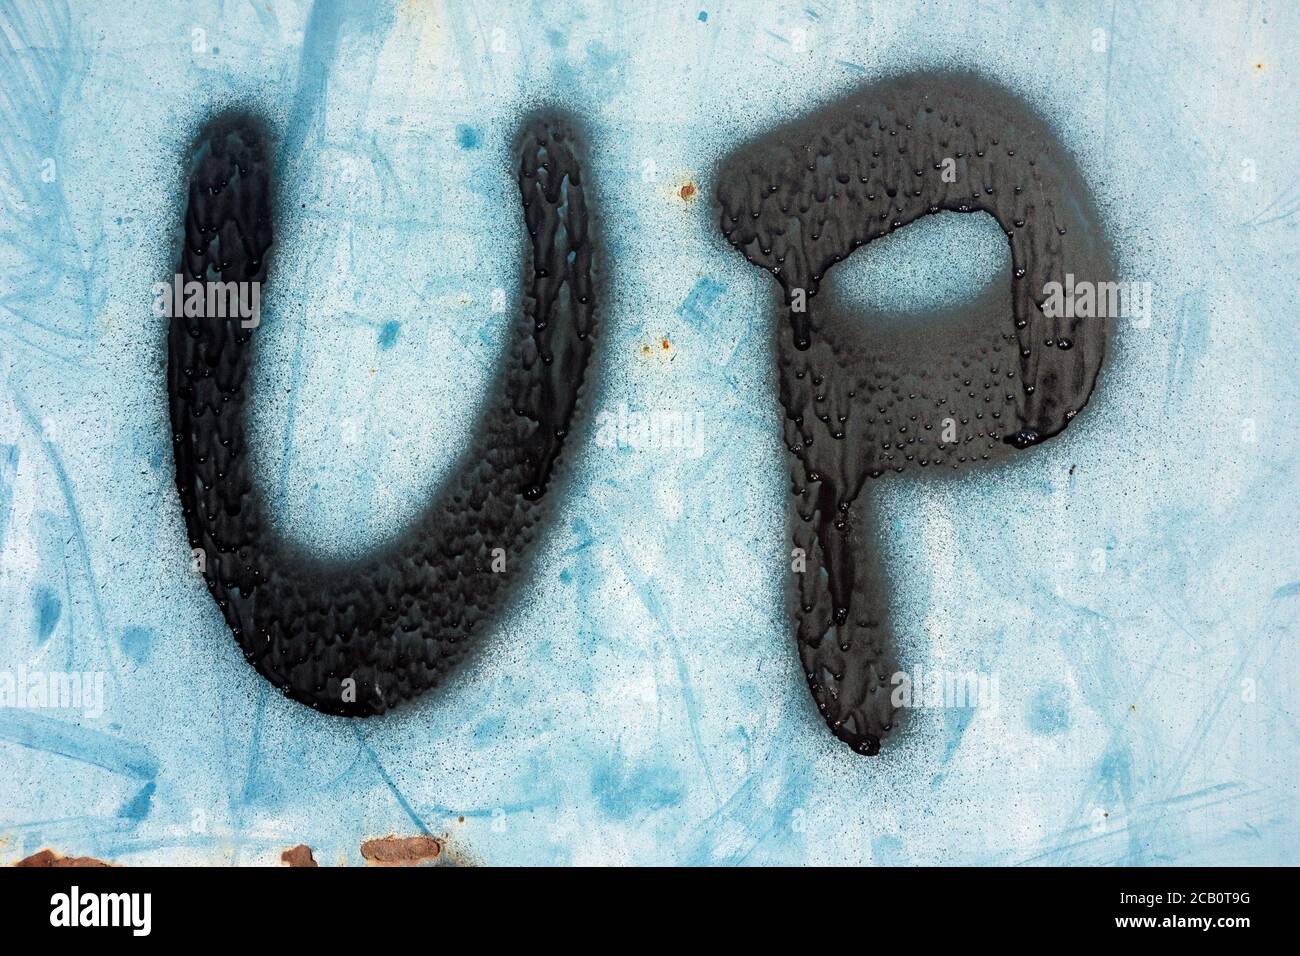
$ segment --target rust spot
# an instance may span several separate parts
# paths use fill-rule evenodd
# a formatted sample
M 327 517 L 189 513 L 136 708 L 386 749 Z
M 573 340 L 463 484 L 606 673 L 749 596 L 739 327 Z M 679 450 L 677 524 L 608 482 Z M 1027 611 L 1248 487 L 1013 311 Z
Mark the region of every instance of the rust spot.
M 391 836 L 364 841 L 361 846 L 361 854 L 370 864 L 389 866 L 409 866 L 437 858 L 443 848 L 439 841 L 429 836 L 400 837 Z
M 1254 69 L 1258 72 L 1262 72 L 1265 68 L 1265 64 L 1262 62 L 1256 62 L 1254 65 Z
M 642 343 L 639 348 L 641 358 L 659 362 L 670 362 L 676 359 L 676 351 L 674 345 L 668 337 L 664 336 L 658 339 Z
M 86 867 L 108 867 L 113 865 L 91 857 L 69 857 L 60 855 L 49 849 L 44 849 L 15 863 L 14 867 L 45 868 Z
M 318 867 L 319 865 L 314 859 L 311 848 L 304 844 L 300 844 L 282 852 L 280 861 L 291 867 Z
M 697 196 L 697 188 L 693 182 L 688 181 L 680 187 L 679 194 L 681 199 L 689 203 Z

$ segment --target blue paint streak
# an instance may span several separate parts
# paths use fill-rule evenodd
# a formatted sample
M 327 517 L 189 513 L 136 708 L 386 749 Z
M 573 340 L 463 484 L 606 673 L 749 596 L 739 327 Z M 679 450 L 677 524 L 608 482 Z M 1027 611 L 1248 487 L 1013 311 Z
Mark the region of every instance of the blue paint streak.
M 715 307 L 725 288 L 721 283 L 709 277 L 701 277 L 696 283 L 677 311 L 678 316 L 697 329 L 709 329 L 717 323 L 717 311 Z
M 19 455 L 18 445 L 0 445 L 0 552 L 3 551 L 6 533 L 12 510 L 12 491 L 13 481 L 16 474 Z
M 36 619 L 36 641 L 38 645 L 44 644 L 54 632 L 62 612 L 62 603 L 57 593 L 45 586 L 39 586 L 32 597 Z
M 410 803 L 383 766 L 374 750 L 368 744 L 356 723 L 352 723 L 352 729 L 363 751 L 375 769 L 379 776 L 394 796 L 403 810 L 419 830 L 421 834 L 431 835 L 431 831 Z
M 253 721 L 253 728 L 248 748 L 248 760 L 243 787 L 236 808 L 238 817 L 243 820 L 243 810 L 252 805 L 257 798 L 259 793 L 257 784 L 259 775 L 261 744 L 264 727 L 266 705 L 270 690 L 269 684 L 259 682 L 258 696 Z
M 284 138 L 279 149 L 280 168 L 285 171 L 284 181 L 291 182 L 301 177 L 301 166 L 305 163 L 304 148 L 313 132 L 319 141 L 322 137 L 329 72 L 337 56 L 342 27 L 345 20 L 354 20 L 361 34 L 375 37 L 387 28 L 393 16 L 391 8 L 380 3 L 353 6 L 339 0 L 317 0 L 308 19 L 299 64 L 299 81 Z M 282 441 L 283 462 L 292 460 L 294 432 L 302 386 L 305 325 L 298 323 L 290 359 L 291 381 L 287 418 Z M 278 490 L 281 501 L 286 497 L 290 470 L 285 466 L 282 470 Z
M 91 562 L 88 542 L 73 487 L 60 456 L 52 443 L 43 437 L 43 431 L 40 420 L 17 389 L 12 389 L 11 394 L 14 405 L 35 435 L 40 436 L 40 443 L 54 472 L 68 512 L 68 516 L 81 560 L 83 574 L 99 633 L 103 634 L 106 630 L 102 606 Z
M 677 772 L 670 767 L 645 765 L 629 768 L 620 756 L 614 759 L 602 761 L 592 774 L 591 789 L 603 811 L 616 820 L 627 820 L 637 815 L 679 805 L 685 796 L 685 789 Z
M 651 615 L 664 634 L 673 657 L 690 726 L 695 749 L 714 799 L 718 800 L 718 792 L 706 754 L 700 728 L 700 717 L 691 682 L 690 674 L 680 648 L 680 640 L 656 592 L 648 579 L 623 542 L 621 538 L 615 537 L 616 546 L 621 557 L 621 565 L 644 607 Z
M 139 792 L 120 809 L 118 815 L 138 823 L 144 820 L 149 814 L 152 803 L 152 799 L 156 789 L 156 783 L 151 780 L 143 786 Z
M 159 763 L 151 751 L 143 745 L 63 721 L 42 716 L 26 710 L 4 709 L 0 711 L 0 739 L 31 749 L 55 754 L 102 768 L 121 775 L 151 780 L 159 773 Z

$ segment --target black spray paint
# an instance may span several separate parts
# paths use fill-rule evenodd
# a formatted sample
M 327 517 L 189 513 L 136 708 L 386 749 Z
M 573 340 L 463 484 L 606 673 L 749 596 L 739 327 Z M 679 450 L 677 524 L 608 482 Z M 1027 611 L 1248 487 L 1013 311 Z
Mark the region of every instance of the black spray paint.
M 516 145 L 516 170 L 529 239 L 522 270 L 524 306 L 497 387 L 444 491 L 392 548 L 348 564 L 329 564 L 293 549 L 270 532 L 249 469 L 245 412 L 251 397 L 249 373 L 256 330 L 235 318 L 175 315 L 170 323 L 168 379 L 177 483 L 191 545 L 203 559 L 207 585 L 250 664 L 291 698 L 329 713 L 359 717 L 380 712 L 429 690 L 458 662 L 501 602 L 540 525 L 543 497 L 574 420 L 596 328 L 593 251 L 583 172 L 573 131 L 561 120 L 528 121 Z M 257 120 L 237 115 L 209 123 L 194 149 L 179 271 L 186 281 L 264 282 L 273 233 L 274 188 L 268 139 Z
M 884 571 L 868 544 L 878 530 L 864 488 L 867 479 L 918 468 L 950 474 L 1003 457 L 1060 433 L 1089 399 L 1102 361 L 1107 324 L 1100 318 L 1049 318 L 1042 310 L 1047 282 L 1108 282 L 1112 268 L 1087 192 L 1055 139 L 1022 102 L 974 77 L 921 74 L 877 84 L 735 151 L 719 168 L 720 228 L 734 248 L 778 279 L 787 321 L 777 335 L 776 356 L 793 484 L 794 553 L 806 555 L 806 570 L 798 576 L 797 645 L 813 698 L 834 733 L 860 753 L 873 754 L 895 722 L 891 675 L 897 671 L 888 630 Z M 817 295 L 829 270 L 872 241 L 927 215 L 943 211 L 991 213 L 1009 237 L 1013 272 L 1002 292 L 915 324 L 867 327 L 831 295 Z
M 1021 103 L 976 78 L 917 75 L 879 84 L 736 151 L 718 173 L 722 231 L 738 251 L 777 277 L 788 321 L 775 342 L 794 492 L 794 544 L 807 563 L 798 580 L 797 644 L 813 697 L 835 734 L 859 752 L 873 754 L 896 720 L 888 676 L 895 670 L 888 625 L 885 570 L 866 543 L 877 534 L 865 480 L 918 467 L 946 475 L 996 460 L 1059 433 L 1088 400 L 1102 361 L 1107 326 L 1103 319 L 1044 315 L 1047 283 L 1108 282 L 1112 267 L 1085 189 L 1050 133 Z M 254 329 L 210 313 L 173 317 L 169 334 L 169 383 L 178 487 L 192 545 L 204 555 L 207 584 L 250 663 L 289 696 L 332 714 L 375 714 L 431 688 L 462 656 L 500 602 L 539 526 L 542 497 L 575 416 L 595 329 L 592 247 L 584 186 L 573 133 L 561 122 L 528 122 L 518 145 L 518 178 L 530 241 L 523 272 L 525 309 L 499 384 L 500 401 L 484 415 L 445 492 L 393 548 L 354 563 L 334 566 L 295 551 L 263 529 L 260 501 L 248 472 L 244 414 Z M 865 326 L 822 282 L 832 267 L 877 238 L 940 211 L 990 213 L 1007 233 L 1012 257 L 1009 289 L 927 319 L 918 330 L 887 322 Z M 256 121 L 236 116 L 211 123 L 195 149 L 180 272 L 186 281 L 265 281 L 274 202 L 265 136 Z

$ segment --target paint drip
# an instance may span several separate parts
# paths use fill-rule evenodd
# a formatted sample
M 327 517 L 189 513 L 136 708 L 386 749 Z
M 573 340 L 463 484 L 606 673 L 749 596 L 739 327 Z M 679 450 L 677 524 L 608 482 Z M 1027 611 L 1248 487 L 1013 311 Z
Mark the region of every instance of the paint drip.
M 542 501 L 576 417 L 596 329 L 596 271 L 579 144 L 568 121 L 540 118 L 525 123 L 514 154 L 528 240 L 523 258 L 521 309 L 491 403 L 440 495 L 392 547 L 353 562 L 332 565 L 294 548 L 270 532 L 250 469 L 245 416 L 251 396 L 249 374 L 257 330 L 228 315 L 172 316 L 168 337 L 168 382 L 177 486 L 189 537 L 211 593 L 248 661 L 285 695 L 322 711 L 351 717 L 377 714 L 434 688 L 482 635 L 533 545 L 545 512 Z M 252 116 L 218 117 L 205 128 L 194 149 L 179 271 L 187 281 L 265 282 L 273 236 L 273 177 L 267 133 Z
M 864 488 L 867 480 L 917 469 L 959 473 L 1036 444 L 1061 432 L 1087 402 L 1101 366 L 1108 324 L 1103 317 L 1052 317 L 1043 312 L 1047 284 L 1069 274 L 1093 283 L 1108 281 L 1112 267 L 1087 190 L 1050 130 L 1019 100 L 977 77 L 925 73 L 878 83 L 740 148 L 720 164 L 717 193 L 722 233 L 748 260 L 776 277 L 783 314 L 775 347 L 794 504 L 791 520 L 796 553 L 806 553 L 806 569 L 796 576 L 796 642 L 812 697 L 835 735 L 862 754 L 874 754 L 897 719 L 888 681 L 897 668 L 887 621 L 886 576 L 871 545 L 880 532 Z M 1005 286 L 962 306 L 905 323 L 863 319 L 823 285 L 829 272 L 865 246 L 923 217 L 942 212 L 989 213 L 1007 235 L 1013 271 Z

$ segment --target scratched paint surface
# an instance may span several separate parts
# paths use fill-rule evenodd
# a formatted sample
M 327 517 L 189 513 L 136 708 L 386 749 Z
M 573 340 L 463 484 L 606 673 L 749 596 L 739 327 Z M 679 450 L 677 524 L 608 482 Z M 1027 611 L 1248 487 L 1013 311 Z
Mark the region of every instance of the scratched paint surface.
M 362 863 L 361 842 L 390 833 L 444 838 L 449 858 L 482 863 L 1300 863 L 1297 613 L 1296 226 L 1297 9 L 1291 4 L 994 3 L 954 13 L 928 3 L 258 3 L 17 3 L 0 8 L 0 672 L 103 674 L 102 707 L 0 707 L 0 861 L 46 848 L 126 863 L 278 863 L 280 851 L 305 842 L 323 864 Z M 1150 321 L 1121 323 L 1092 403 L 1065 434 L 998 471 L 940 484 L 913 477 L 888 486 L 882 528 L 904 666 L 997 674 L 998 707 L 918 709 L 877 759 L 857 757 L 830 736 L 809 701 L 784 606 L 787 490 L 770 346 L 773 285 L 724 244 L 711 205 L 713 164 L 740 143 L 872 80 L 911 69 L 972 68 L 1004 84 L 1048 118 L 1096 196 L 1124 280 L 1151 283 Z M 549 101 L 584 117 L 610 266 L 591 409 L 553 502 L 559 514 L 516 598 L 456 679 L 410 706 L 365 722 L 325 717 L 279 696 L 244 661 L 190 562 L 172 479 L 164 379 L 164 321 L 151 313 L 151 286 L 171 269 L 186 147 L 205 116 L 225 106 L 256 103 L 276 125 L 288 201 L 258 349 L 253 436 L 258 475 L 282 532 L 329 555 L 358 555 L 398 534 L 440 484 L 486 390 L 507 330 L 492 293 L 513 288 L 522 226 L 506 157 L 521 114 Z M 996 231 L 930 224 L 840 278 L 875 313 L 975 292 L 1007 268 Z M 687 439 L 647 446 L 597 440 L 597 414 L 632 420 L 671 412 Z

